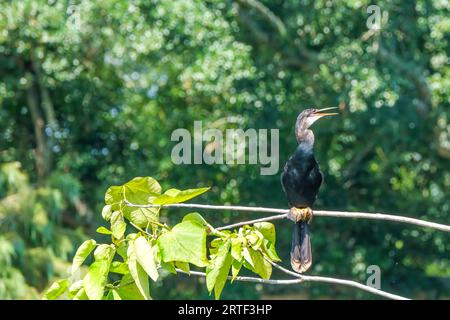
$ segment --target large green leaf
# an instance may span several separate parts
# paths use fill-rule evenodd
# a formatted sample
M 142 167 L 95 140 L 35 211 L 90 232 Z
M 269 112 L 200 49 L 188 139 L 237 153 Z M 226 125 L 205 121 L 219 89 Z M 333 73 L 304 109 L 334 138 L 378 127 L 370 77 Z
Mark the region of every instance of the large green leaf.
M 134 280 L 136 286 L 143 297 L 147 300 L 151 299 L 149 287 L 148 275 L 145 271 L 137 261 L 137 258 L 134 243 L 133 245 L 134 239 L 129 244 L 127 252 L 128 259 L 127 264 L 128 262 L 128 267 L 131 275 Z
M 226 240 L 218 249 L 216 254 L 209 265 L 206 270 L 206 281 L 208 290 L 211 292 L 214 287 L 215 297 L 218 300 L 226 282 L 232 262 L 232 258 L 230 252 L 230 241 Z
M 182 218 L 184 219 L 181 221 L 192 221 L 204 227 L 210 228 L 211 227 L 207 222 L 199 213 L 195 212 L 187 214 Z
M 150 177 L 137 177 L 120 186 L 114 186 L 108 189 L 105 195 L 105 203 L 112 206 L 111 210 L 121 210 L 126 218 L 135 224 L 140 227 L 146 227 L 150 221 L 158 221 L 159 208 L 144 208 L 128 206 L 125 202 L 125 198 L 129 203 L 144 205 L 151 203 L 153 199 L 154 199 L 161 194 L 161 187 L 157 181 Z M 108 219 L 108 208 L 104 208 L 105 212 L 103 218 Z
M 100 243 L 94 252 L 94 257 L 96 261 L 101 261 L 103 260 L 108 261 L 109 264 L 111 262 L 114 256 L 115 252 L 115 248 L 113 245 L 101 244 Z
M 55 281 L 45 293 L 44 295 L 44 299 L 53 300 L 57 299 L 60 296 L 68 289 L 69 282 L 66 278 L 61 280 Z
M 265 239 L 274 244 L 275 244 L 276 236 L 275 227 L 272 223 L 266 222 L 260 222 L 254 224 L 255 229 L 262 233 Z
M 94 262 L 89 268 L 88 272 L 83 280 L 83 287 L 86 293 L 90 300 L 100 300 L 103 298 L 104 290 L 107 281 L 107 277 L 109 269 L 109 261 L 105 260 L 100 260 Z
M 153 281 L 157 281 L 159 275 L 155 261 L 155 251 L 152 247 L 148 242 L 146 238 L 142 236 L 140 236 L 133 241 L 136 257 L 138 262 L 143 268 L 147 274 L 151 277 Z
M 92 239 L 84 241 L 77 250 L 75 256 L 74 255 L 71 271 L 72 275 L 74 274 L 83 263 L 87 257 L 92 251 L 95 247 L 96 245 L 96 241 Z
M 126 230 L 126 224 L 123 217 L 122 213 L 119 211 L 114 211 L 111 216 L 111 231 L 114 238 L 118 239 L 122 239 Z
M 206 232 L 204 227 L 192 221 L 184 221 L 174 226 L 172 230 L 163 233 L 158 239 L 158 244 L 163 261 L 167 262 L 170 261 L 178 261 L 191 263 L 202 268 L 208 264 L 206 256 Z
M 148 204 L 154 199 L 161 194 L 161 187 L 157 181 L 151 177 L 136 177 L 123 185 L 124 191 L 124 196 L 127 201 L 134 204 Z
M 159 217 L 159 212 L 160 208 L 154 207 L 156 208 L 145 208 L 137 207 L 123 206 L 122 211 L 127 219 L 132 222 L 139 227 L 144 228 L 152 221 L 157 222 Z
M 185 190 L 171 189 L 168 190 L 162 195 L 153 200 L 153 203 L 156 204 L 162 205 L 167 204 L 179 203 L 184 202 L 193 198 L 208 191 L 210 188 L 208 187 L 206 188 L 189 189 Z

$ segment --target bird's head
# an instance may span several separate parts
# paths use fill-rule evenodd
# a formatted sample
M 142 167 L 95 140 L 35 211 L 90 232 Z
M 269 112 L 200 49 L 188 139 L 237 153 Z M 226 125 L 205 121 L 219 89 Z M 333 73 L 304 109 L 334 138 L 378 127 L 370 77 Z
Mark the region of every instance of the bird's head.
M 308 135 L 310 131 L 309 129 L 311 125 L 319 119 L 323 117 L 328 116 L 338 115 L 338 113 L 326 112 L 330 110 L 337 109 L 337 107 L 330 107 L 321 109 L 311 108 L 303 110 L 299 115 L 296 122 L 295 129 L 296 137 L 299 142 Z

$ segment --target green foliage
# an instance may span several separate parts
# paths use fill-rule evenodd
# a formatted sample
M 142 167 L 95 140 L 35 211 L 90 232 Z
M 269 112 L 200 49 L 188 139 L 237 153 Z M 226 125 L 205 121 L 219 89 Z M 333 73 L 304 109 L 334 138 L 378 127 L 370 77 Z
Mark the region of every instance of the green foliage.
M 294 118 L 306 107 L 340 106 L 340 117 L 314 126 L 316 138 L 315 153 L 325 178 L 315 207 L 337 210 L 400 213 L 416 218 L 445 223 L 449 221 L 450 155 L 450 67 L 448 63 L 449 31 L 448 1 L 376 1 L 382 12 L 389 14 L 377 32 L 366 27 L 368 1 L 295 1 L 140 0 L 80 1 L 21 0 L 0 2 L 0 253 L 0 299 L 35 298 L 55 277 L 65 277 L 77 247 L 90 236 L 102 243 L 107 235 L 94 232 L 104 220 L 97 213 L 107 187 L 154 171 L 165 189 L 212 185 L 211 191 L 204 195 L 206 203 L 241 204 L 282 208 L 287 205 L 277 176 L 260 176 L 258 165 L 175 165 L 171 160 L 171 133 L 178 128 L 192 129 L 193 121 L 202 119 L 204 127 L 222 130 L 230 128 L 280 129 L 280 166 L 295 149 Z M 394 224 L 319 218 L 312 223 L 313 274 L 328 276 L 335 274 L 365 282 L 367 265 L 378 264 L 382 270 L 382 288 L 413 297 L 448 298 L 448 278 L 450 235 Z M 256 298 L 269 295 L 296 294 L 300 297 L 371 298 L 369 294 L 324 286 L 273 288 L 237 283 L 221 294 L 227 299 Z M 115 210 L 143 230 L 151 219 L 176 225 L 182 219 L 178 211 L 165 212 L 116 205 L 106 205 L 102 214 L 108 223 Z M 151 288 L 161 298 L 207 298 L 207 292 L 198 281 L 159 277 L 163 285 Z M 279 256 L 285 260 L 289 255 L 291 228 L 281 223 L 277 230 Z M 231 211 L 207 218 L 212 225 L 221 225 L 237 218 Z M 114 291 L 115 297 L 132 295 L 138 288 L 124 286 Z M 268 10 L 256 10 L 250 3 L 258 3 Z M 205 143 L 209 153 L 216 149 L 213 143 Z M 88 298 L 81 290 L 76 299 Z M 122 233 L 119 221 L 116 237 Z M 240 264 L 232 263 L 232 273 Z M 172 263 L 161 263 L 171 270 Z
M 268 260 L 279 261 L 275 248 L 275 227 L 269 223 L 258 223 L 254 227 L 245 226 L 234 232 L 216 230 L 197 212 L 186 214 L 181 222 L 171 228 L 153 216 L 147 219 L 145 230 L 140 228 L 138 222 L 133 215 L 123 218 L 127 206 L 139 204 L 144 205 L 157 205 L 183 202 L 206 192 L 210 188 L 204 188 L 184 190 L 170 189 L 161 195 L 161 188 L 156 180 L 150 177 L 133 179 L 121 186 L 112 187 L 107 190 L 105 197 L 106 206 L 102 209 L 102 217 L 111 224 L 111 232 L 105 227 L 100 227 L 97 231 L 111 236 L 111 244 L 97 244 L 95 240 L 86 240 L 78 249 L 74 257 L 72 267 L 72 278 L 56 281 L 46 292 L 44 297 L 51 300 L 56 299 L 67 291 L 71 299 L 87 298 L 93 300 L 151 299 L 149 279 L 157 283 L 161 269 L 177 274 L 175 267 L 189 274 L 191 264 L 198 267 L 206 267 L 206 285 L 210 294 L 214 289 L 215 299 L 219 298 L 230 274 L 230 270 L 233 264 L 232 280 L 236 278 L 242 265 L 266 279 L 271 277 L 272 267 Z M 94 259 L 80 285 L 80 280 L 73 281 L 73 277 L 93 250 Z M 120 274 L 122 279 L 112 282 L 108 281 L 110 273 Z M 136 232 L 126 234 L 126 220 L 134 227 Z M 207 235 L 211 236 L 209 255 L 207 253 Z M 113 207 L 119 209 L 110 215 Z

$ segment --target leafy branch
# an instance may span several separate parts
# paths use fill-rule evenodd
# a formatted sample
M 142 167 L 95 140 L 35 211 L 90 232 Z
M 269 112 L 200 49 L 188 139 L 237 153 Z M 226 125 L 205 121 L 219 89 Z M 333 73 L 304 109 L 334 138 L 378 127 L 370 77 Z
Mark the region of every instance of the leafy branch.
M 247 281 L 271 284 L 296 284 L 304 282 L 321 282 L 350 286 L 391 299 L 406 299 L 402 297 L 351 281 L 333 278 L 301 275 L 279 266 L 277 262 L 281 261 L 275 249 L 276 235 L 274 225 L 267 221 L 285 218 L 286 210 L 263 208 L 185 204 L 180 203 L 205 193 L 209 188 L 190 189 L 186 190 L 170 189 L 163 193 L 160 184 L 152 177 L 137 177 L 121 186 L 111 186 L 105 194 L 105 205 L 102 211 L 102 218 L 111 224 L 109 229 L 103 226 L 97 229 L 97 233 L 111 235 L 111 244 L 97 244 L 94 239 L 86 240 L 78 249 L 73 260 L 70 277 L 56 281 L 45 293 L 44 299 L 58 299 L 62 294 L 71 299 L 109 300 L 132 299 L 151 299 L 150 283 L 158 281 L 162 269 L 171 274 L 183 273 L 206 277 L 207 290 L 218 299 L 227 281 Z M 281 215 L 248 221 L 214 229 L 198 212 L 192 212 L 185 215 L 181 222 L 172 227 L 159 222 L 159 213 L 162 207 L 170 206 L 206 209 L 223 209 L 264 212 L 282 212 Z M 273 267 L 295 278 L 293 279 L 277 280 L 271 279 Z M 243 277 L 238 274 L 243 266 L 260 277 Z M 86 271 L 82 266 L 90 256 L 92 261 Z M 201 268 L 205 268 L 205 272 L 191 271 L 191 265 Z

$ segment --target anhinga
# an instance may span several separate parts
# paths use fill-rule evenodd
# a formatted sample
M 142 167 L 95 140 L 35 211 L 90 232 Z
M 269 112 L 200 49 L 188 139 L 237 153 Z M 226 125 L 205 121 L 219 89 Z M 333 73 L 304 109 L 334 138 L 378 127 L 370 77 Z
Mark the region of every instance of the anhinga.
M 291 267 L 297 272 L 301 273 L 307 270 L 312 264 L 312 258 L 310 238 L 308 227 L 312 217 L 312 206 L 315 200 L 322 182 L 323 177 L 318 164 L 314 156 L 313 145 L 314 147 L 314 134 L 309 128 L 313 123 L 322 117 L 332 115 L 337 115 L 337 113 L 325 113 L 324 111 L 335 109 L 333 106 L 332 108 L 316 109 L 307 109 L 300 113 L 296 120 L 295 129 L 295 133 L 298 144 L 296 151 L 288 160 L 281 175 L 281 183 L 290 207 L 288 218 L 295 222 L 292 239 L 291 256 Z

